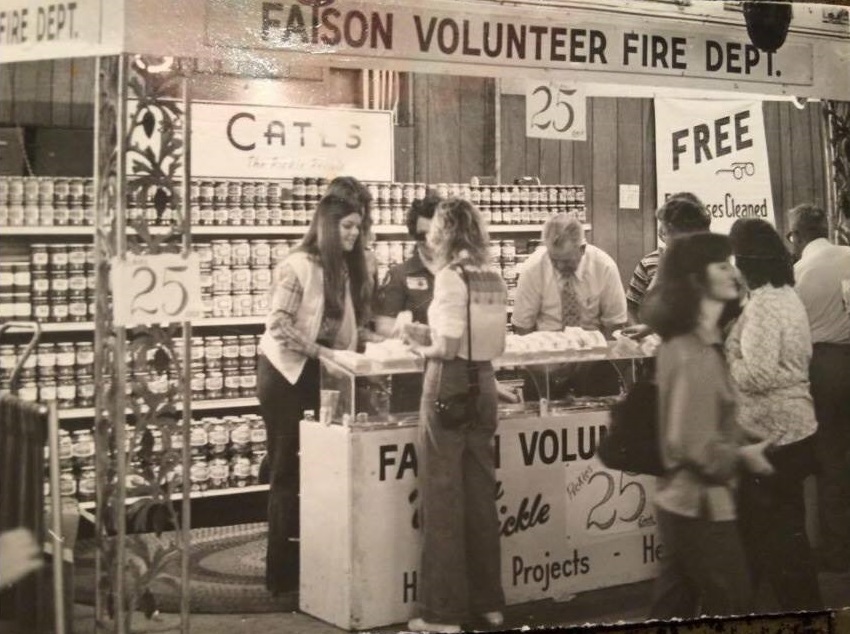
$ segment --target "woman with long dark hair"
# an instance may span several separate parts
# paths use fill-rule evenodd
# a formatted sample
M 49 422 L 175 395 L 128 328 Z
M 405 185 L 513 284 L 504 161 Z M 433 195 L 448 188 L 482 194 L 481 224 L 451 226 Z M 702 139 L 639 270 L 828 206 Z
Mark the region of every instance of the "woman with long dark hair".
M 649 292 L 641 309 L 641 319 L 663 338 L 658 353 L 656 374 L 659 396 L 659 439 L 665 474 L 658 478 L 655 498 L 658 526 L 665 548 L 650 614 L 650 618 L 690 618 L 701 614 L 716 615 L 746 614 L 751 611 L 751 589 L 736 521 L 734 490 L 740 465 L 761 473 L 771 470 L 763 455 L 767 442 L 748 445 L 736 420 L 735 394 L 723 355 L 721 335 L 721 316 L 740 298 L 736 270 L 730 261 L 731 247 L 727 237 L 709 233 L 697 233 L 681 237 L 670 245 L 661 263 L 656 286 Z
M 368 315 L 369 285 L 361 231 L 364 216 L 360 207 L 342 198 L 326 195 L 318 204 L 311 224 L 301 243 L 277 268 L 272 293 L 271 306 L 259 347 L 258 364 L 258 393 L 261 414 L 267 428 L 270 481 L 268 514 L 269 530 L 266 576 L 267 589 L 275 594 L 297 589 L 299 565 L 299 460 L 299 424 L 305 410 L 319 411 L 319 358 L 333 358 L 335 350 L 356 348 L 359 329 Z
M 371 248 L 373 240 L 371 208 L 373 200 L 368 188 L 359 180 L 351 176 L 338 176 L 331 180 L 325 192 L 325 196 L 332 196 L 344 199 L 358 207 L 363 219 L 361 229 L 362 240 L 368 274 L 367 278 L 369 283 L 360 290 L 368 296 L 366 304 L 371 309 L 370 301 L 378 284 L 377 275 L 377 264 L 375 255 Z
M 804 306 L 794 289 L 794 272 L 790 254 L 773 226 L 761 219 L 749 218 L 736 221 L 730 233 L 735 261 L 750 290 L 749 299 L 726 340 L 726 352 L 731 374 L 739 395 L 739 423 L 751 437 L 769 439 L 772 444 L 766 455 L 776 471 L 773 475 L 743 474 L 738 491 L 739 522 L 751 573 L 756 584 L 761 581 L 768 583 L 782 610 L 787 611 L 823 609 L 814 557 L 806 532 L 803 479 L 814 471 L 816 419 L 809 381 L 809 367 L 813 351 L 808 317 Z
M 419 349 L 427 361 L 420 409 L 419 480 L 422 493 L 423 537 L 419 592 L 422 615 L 407 624 L 412 631 L 459 632 L 469 618 L 482 619 L 491 626 L 501 626 L 504 597 L 501 581 L 499 526 L 495 503 L 496 487 L 494 443 L 498 407 L 495 375 L 491 360 L 504 351 L 506 328 L 506 288 L 499 272 L 489 265 L 489 240 L 483 220 L 475 207 L 465 200 L 451 199 L 439 204 L 426 238 L 438 271 L 435 277 L 433 299 L 428 311 L 431 344 Z M 438 416 L 434 402 L 476 391 L 470 381 L 477 383 L 474 418 L 452 427 Z

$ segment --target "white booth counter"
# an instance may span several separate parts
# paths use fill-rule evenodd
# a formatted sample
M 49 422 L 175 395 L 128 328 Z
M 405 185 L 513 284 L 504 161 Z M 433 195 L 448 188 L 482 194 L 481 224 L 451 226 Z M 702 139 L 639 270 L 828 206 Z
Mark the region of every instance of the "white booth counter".
M 421 373 L 423 362 L 414 358 L 386 363 L 353 355 L 339 363 L 324 364 L 321 389 L 339 393 L 338 402 L 323 412 L 325 422 L 306 420 L 301 422 L 301 567 L 300 610 L 347 630 L 365 629 L 403 622 L 414 615 L 417 597 L 420 536 L 416 444 L 419 431 L 415 415 L 395 415 L 385 410 L 392 375 Z M 653 578 L 661 548 L 653 515 L 654 478 L 605 469 L 595 455 L 609 419 L 604 401 L 577 400 L 568 405 L 542 400 L 538 403 L 503 406 L 496 440 L 498 488 L 496 494 L 502 538 L 502 580 L 508 605 L 550 598 L 562 601 L 577 592 Z M 642 358 L 643 353 L 609 344 L 604 348 L 508 354 L 495 362 L 496 368 L 517 367 L 542 375 L 548 388 L 549 368 L 564 363 L 606 359 L 616 361 Z

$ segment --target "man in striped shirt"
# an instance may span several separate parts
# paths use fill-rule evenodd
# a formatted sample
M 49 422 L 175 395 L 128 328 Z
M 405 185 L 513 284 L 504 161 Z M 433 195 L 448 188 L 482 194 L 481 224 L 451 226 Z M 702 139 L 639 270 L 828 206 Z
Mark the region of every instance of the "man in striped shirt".
M 658 223 L 658 239 L 660 243 L 666 243 L 682 235 L 709 230 L 711 218 L 702 202 L 694 195 L 688 192 L 682 192 L 669 197 L 655 213 Z M 634 324 L 640 323 L 638 317 L 639 308 L 647 291 L 652 286 L 664 249 L 659 243 L 660 247 L 646 255 L 636 266 L 626 294 L 630 322 Z

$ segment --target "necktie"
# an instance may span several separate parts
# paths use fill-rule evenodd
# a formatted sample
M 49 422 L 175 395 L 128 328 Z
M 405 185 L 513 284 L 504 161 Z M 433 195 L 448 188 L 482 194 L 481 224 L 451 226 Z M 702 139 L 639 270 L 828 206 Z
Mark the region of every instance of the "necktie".
M 561 275 L 561 293 L 562 315 L 562 327 L 572 326 L 576 327 L 581 325 L 582 318 L 581 305 L 576 288 L 576 280 L 575 275 Z

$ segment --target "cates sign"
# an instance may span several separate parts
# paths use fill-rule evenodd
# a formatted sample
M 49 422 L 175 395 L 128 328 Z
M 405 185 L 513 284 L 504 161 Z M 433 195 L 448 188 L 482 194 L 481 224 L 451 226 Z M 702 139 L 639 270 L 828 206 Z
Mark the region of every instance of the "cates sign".
M 596 23 L 566 9 L 555 12 L 539 10 L 521 12 L 493 6 L 482 12 L 453 8 L 451 4 L 423 3 L 383 3 L 376 1 L 339 0 L 329 3 L 318 2 L 249 0 L 236 4 L 227 0 L 207 0 L 207 41 L 208 45 L 280 50 L 307 53 L 498 66 L 509 66 L 555 70 L 582 70 L 708 78 L 754 82 L 811 85 L 813 81 L 812 45 L 788 43 L 775 53 L 764 53 L 751 44 L 743 28 L 733 35 L 723 31 L 696 30 L 685 25 L 680 31 L 661 29 L 645 22 L 623 27 L 623 23 Z
M 196 177 L 249 178 L 286 178 L 318 175 L 331 178 L 343 174 L 371 181 L 390 181 L 393 177 L 393 129 L 392 114 L 387 111 L 321 108 L 253 106 L 216 103 L 193 103 L 191 107 L 192 135 L 192 174 Z

